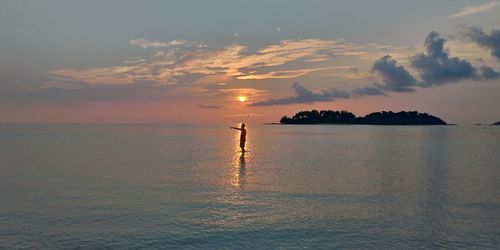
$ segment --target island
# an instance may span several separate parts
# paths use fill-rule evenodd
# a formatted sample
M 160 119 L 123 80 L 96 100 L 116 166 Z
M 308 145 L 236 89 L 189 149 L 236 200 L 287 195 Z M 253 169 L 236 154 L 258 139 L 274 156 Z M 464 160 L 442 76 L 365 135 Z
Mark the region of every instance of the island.
M 391 111 L 374 112 L 362 117 L 356 117 L 353 113 L 346 111 L 323 110 L 319 111 L 315 110 L 303 111 L 297 113 L 291 118 L 285 116 L 280 119 L 280 124 L 352 124 L 375 125 L 447 125 L 447 123 L 440 118 L 424 113 L 420 113 L 416 111 L 401 111 L 396 113 Z
M 500 121 L 497 122 L 492 124 L 493 125 L 500 125 Z

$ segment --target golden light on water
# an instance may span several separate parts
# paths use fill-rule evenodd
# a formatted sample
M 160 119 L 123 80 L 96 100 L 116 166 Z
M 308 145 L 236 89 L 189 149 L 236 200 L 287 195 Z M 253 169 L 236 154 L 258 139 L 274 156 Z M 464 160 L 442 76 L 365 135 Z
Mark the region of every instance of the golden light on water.
M 242 153 L 239 146 L 240 134 L 236 132 L 233 140 L 234 144 L 234 153 L 231 166 L 230 173 L 230 177 L 229 175 L 231 186 L 239 188 L 243 188 L 246 183 L 247 168 L 247 164 L 251 156 L 249 152 Z M 247 150 L 249 145 L 247 143 Z
M 242 153 L 238 152 L 233 159 L 231 173 L 231 178 L 230 182 L 233 187 L 242 188 L 246 182 L 246 159 L 245 154 L 240 154 Z
M 241 102 L 245 102 L 247 98 L 244 96 L 238 96 L 238 100 Z

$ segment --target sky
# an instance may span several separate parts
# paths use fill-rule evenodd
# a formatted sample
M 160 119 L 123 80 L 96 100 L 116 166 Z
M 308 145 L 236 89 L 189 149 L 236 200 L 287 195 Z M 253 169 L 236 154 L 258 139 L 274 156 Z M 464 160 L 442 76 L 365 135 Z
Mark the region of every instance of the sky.
M 0 123 L 165 123 L 174 124 L 249 123 L 278 122 L 282 116 L 313 109 L 347 110 L 359 115 L 385 110 L 414 110 L 435 115 L 450 123 L 464 124 L 491 123 L 500 120 L 500 0 L 421 0 L 417 1 L 389 0 L 366 1 L 354 0 L 198 0 L 169 1 L 95 0 L 78 1 L 68 0 L 2 0 L 0 4 Z

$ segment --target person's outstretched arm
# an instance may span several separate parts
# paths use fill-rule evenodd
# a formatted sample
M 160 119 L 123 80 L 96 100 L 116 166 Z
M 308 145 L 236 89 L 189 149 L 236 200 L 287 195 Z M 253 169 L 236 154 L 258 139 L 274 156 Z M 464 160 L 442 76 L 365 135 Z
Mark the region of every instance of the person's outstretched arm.
M 243 129 L 236 127 L 229 127 L 232 129 L 240 130 L 241 131 Z

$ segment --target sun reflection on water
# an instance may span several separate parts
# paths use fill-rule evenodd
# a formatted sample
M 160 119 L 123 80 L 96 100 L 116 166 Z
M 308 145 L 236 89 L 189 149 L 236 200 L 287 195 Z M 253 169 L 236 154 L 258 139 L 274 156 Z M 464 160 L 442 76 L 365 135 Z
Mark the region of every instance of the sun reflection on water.
M 246 173 L 247 169 L 246 162 L 248 155 L 248 153 L 246 153 L 236 152 L 235 156 L 233 158 L 231 173 L 231 185 L 234 187 L 243 188 L 246 182 Z
M 231 175 L 230 173 L 231 178 L 230 182 L 233 187 L 243 188 L 246 183 L 247 167 L 247 163 L 250 158 L 250 154 L 248 151 L 242 152 L 239 146 L 239 134 L 235 137 L 234 150 L 233 157 L 231 165 Z M 248 148 L 248 145 L 245 147 Z

